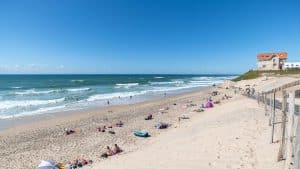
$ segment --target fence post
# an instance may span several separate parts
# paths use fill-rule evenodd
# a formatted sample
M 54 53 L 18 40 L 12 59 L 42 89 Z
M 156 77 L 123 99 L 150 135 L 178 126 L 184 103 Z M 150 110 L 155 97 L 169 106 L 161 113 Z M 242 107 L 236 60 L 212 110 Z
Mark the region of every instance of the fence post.
M 286 154 L 285 169 L 290 169 L 291 164 L 293 160 L 292 156 L 293 154 L 293 138 L 292 140 L 293 135 L 294 119 L 293 121 L 294 115 L 295 97 L 295 93 L 296 92 L 293 91 L 289 92 L 289 100 L 288 116 L 287 133 L 287 137 Z
M 264 93 L 263 97 L 264 95 L 264 104 L 265 116 L 267 116 L 268 115 L 267 110 L 267 95 Z
M 296 139 L 294 154 L 294 159 L 293 164 L 294 162 L 293 169 L 300 169 L 300 120 L 298 119 L 296 130 L 295 136 L 296 134 Z
M 272 96 L 273 98 L 272 94 L 269 94 L 270 98 L 269 99 L 269 103 L 270 111 L 269 109 L 270 112 L 269 117 L 270 115 L 269 120 L 269 126 L 273 125 L 272 124 L 273 110 L 273 105 L 272 107 L 273 101 L 273 100 Z
M 286 127 L 286 93 L 283 89 L 282 94 L 282 103 L 281 110 L 282 108 L 281 128 L 282 132 L 280 146 L 277 160 L 280 161 L 284 159 L 285 158 L 284 156 L 284 152 L 286 145 L 286 133 L 285 135 Z
M 271 143 L 274 143 L 274 137 L 275 123 L 275 115 L 276 107 L 275 106 L 276 92 L 274 92 L 273 95 L 273 110 L 272 115 L 273 113 L 272 122 L 272 132 L 271 139 Z

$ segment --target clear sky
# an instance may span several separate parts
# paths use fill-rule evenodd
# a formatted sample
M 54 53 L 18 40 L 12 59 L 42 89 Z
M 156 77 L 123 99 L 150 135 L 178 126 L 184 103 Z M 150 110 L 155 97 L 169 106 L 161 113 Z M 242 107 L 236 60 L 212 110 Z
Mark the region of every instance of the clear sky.
M 300 60 L 300 1 L 276 0 L 184 0 L 178 1 L 172 0 L 55 0 L 0 0 L 0 73 L 240 73 L 256 67 L 256 56 L 258 52 L 279 51 L 288 51 L 290 60 Z

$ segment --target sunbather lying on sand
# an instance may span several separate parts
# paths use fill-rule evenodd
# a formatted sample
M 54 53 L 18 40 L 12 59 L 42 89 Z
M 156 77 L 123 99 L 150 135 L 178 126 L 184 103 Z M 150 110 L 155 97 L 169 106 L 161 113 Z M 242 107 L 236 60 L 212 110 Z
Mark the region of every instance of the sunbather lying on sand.
M 105 124 L 102 128 L 100 127 L 97 128 L 98 132 L 105 132 L 106 128 Z
M 66 129 L 65 132 L 66 135 L 69 135 L 75 133 L 75 131 L 71 129 Z
M 121 127 L 125 124 L 121 121 L 120 121 L 115 124 L 117 127 Z
M 179 119 L 180 122 L 180 119 L 188 119 L 190 118 L 186 115 L 184 114 L 178 117 Z
M 109 131 L 108 132 L 108 133 L 113 134 L 115 134 L 115 132 L 111 130 Z
M 147 120 L 151 120 L 153 118 L 152 114 L 150 114 L 144 119 Z
M 215 104 L 220 104 L 221 103 L 218 99 L 217 101 L 212 102 Z
M 164 129 L 168 127 L 169 125 L 167 123 L 159 122 L 154 126 L 159 129 Z
M 63 168 L 67 169 L 71 169 L 80 168 L 86 165 L 91 164 L 94 162 L 91 160 L 81 159 L 77 159 L 75 160 L 71 163 L 68 164 L 64 167 Z
M 203 112 L 205 110 L 203 109 L 195 109 L 192 111 L 197 112 Z

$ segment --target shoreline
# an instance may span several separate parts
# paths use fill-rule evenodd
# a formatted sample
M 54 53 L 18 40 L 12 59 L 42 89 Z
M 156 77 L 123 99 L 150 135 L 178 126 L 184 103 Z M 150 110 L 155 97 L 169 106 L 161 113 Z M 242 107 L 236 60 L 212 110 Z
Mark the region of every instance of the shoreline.
M 207 90 L 212 87 L 207 86 L 209 87 L 199 87 L 178 91 L 179 92 L 170 93 L 166 96 L 161 95 L 157 95 L 153 97 L 149 97 L 148 99 L 144 99 L 140 101 L 139 100 L 131 102 L 121 104 L 101 105 L 93 105 L 85 107 L 81 109 L 68 110 L 48 113 L 41 114 L 37 114 L 25 116 L 14 118 L 4 119 L 0 119 L 0 133 L 6 130 L 7 130 L 18 127 L 26 126 L 30 126 L 32 124 L 30 123 L 35 123 L 41 121 L 55 120 L 59 120 L 59 118 L 72 118 L 72 116 L 78 116 L 79 114 L 90 113 L 88 114 L 94 113 L 100 111 L 108 111 L 109 109 L 113 109 L 118 107 L 127 106 L 134 106 L 140 104 L 145 104 L 148 102 L 157 102 L 162 101 L 169 98 L 176 97 L 184 96 L 188 94 L 191 94 L 195 92 L 199 92 Z
M 185 113 L 191 112 L 198 107 L 201 102 L 204 102 L 212 89 L 207 89 L 178 95 L 130 105 L 122 105 L 109 107 L 99 110 L 73 114 L 64 116 L 37 121 L 33 123 L 22 125 L 0 131 L 0 156 L 5 157 L 0 159 L 0 168 L 34 168 L 39 164 L 41 160 L 53 159 L 53 160 L 65 163 L 72 161 L 77 158 L 84 158 L 91 159 L 96 162 L 103 161 L 99 158 L 99 154 L 104 151 L 106 146 L 116 142 L 123 149 L 125 153 L 131 152 L 137 149 L 140 144 L 140 138 L 135 137 L 132 132 L 136 130 L 148 131 L 152 137 L 159 136 L 161 132 L 165 132 L 169 130 L 159 130 L 154 127 L 156 123 L 160 121 L 171 124 L 171 128 L 176 127 L 179 116 Z M 124 127 L 113 127 L 114 135 L 107 133 L 99 133 L 96 128 L 105 125 L 112 125 L 121 120 L 124 124 Z M 65 128 L 75 130 L 75 134 L 68 136 L 64 134 Z M 149 113 L 153 114 L 154 119 L 149 121 L 143 120 Z M 197 103 L 197 107 L 185 107 L 191 99 L 193 103 Z M 162 114 L 158 113 L 160 109 L 166 107 L 170 108 L 166 113 Z M 152 139 L 146 139 L 147 142 Z

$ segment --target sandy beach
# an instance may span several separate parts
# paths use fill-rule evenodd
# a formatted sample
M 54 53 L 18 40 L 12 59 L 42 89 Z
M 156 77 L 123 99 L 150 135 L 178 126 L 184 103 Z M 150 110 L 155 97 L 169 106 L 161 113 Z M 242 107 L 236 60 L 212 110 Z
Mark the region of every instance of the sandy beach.
M 0 168 L 17 169 L 36 168 L 41 160 L 51 159 L 65 164 L 79 158 L 90 159 L 94 161 L 92 165 L 87 166 L 83 168 L 104 168 L 108 169 L 121 168 L 134 168 L 138 169 L 151 168 L 185 168 L 189 169 L 210 168 L 240 168 L 273 169 L 280 168 L 283 163 L 276 162 L 276 152 L 278 144 L 269 144 L 270 128 L 267 122 L 268 118 L 264 115 L 263 108 L 258 105 L 256 101 L 234 93 L 234 90 L 226 89 L 226 85 L 199 91 L 131 105 L 112 106 L 99 110 L 89 112 L 66 115 L 66 116 L 19 126 L 5 130 L 0 133 Z M 105 151 L 105 146 L 112 146 L 116 143 L 123 149 L 123 153 L 104 159 L 100 158 L 101 153 Z M 207 109 L 203 112 L 192 111 L 199 108 L 201 104 L 206 102 L 208 97 L 212 97 L 213 101 L 221 101 L 217 104 L 213 104 L 215 108 Z M 98 132 L 96 127 L 113 125 L 114 134 L 103 132 Z M 148 131 L 152 137 L 140 138 L 133 135 L 134 130 Z M 154 127 L 157 122 L 164 122 L 171 125 L 168 129 L 159 130 Z M 123 127 L 115 127 L 114 124 L 120 120 L 125 123 Z M 74 130 L 74 134 L 68 135 L 64 133 L 66 128 Z M 151 112 L 153 119 L 148 121 L 143 119 Z M 178 121 L 178 117 L 183 115 L 190 118 Z M 212 91 L 218 91 L 218 96 L 211 96 Z M 228 99 L 222 99 L 225 95 L 233 97 Z M 161 110 L 168 106 L 169 110 Z

